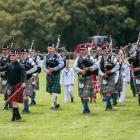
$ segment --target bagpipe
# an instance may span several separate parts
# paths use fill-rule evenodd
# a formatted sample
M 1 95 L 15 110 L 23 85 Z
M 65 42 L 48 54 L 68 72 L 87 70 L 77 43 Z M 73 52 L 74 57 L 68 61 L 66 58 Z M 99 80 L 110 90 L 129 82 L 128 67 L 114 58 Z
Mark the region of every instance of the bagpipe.
M 86 67 L 90 67 L 94 65 L 96 63 L 92 60 L 94 59 L 88 55 L 88 56 L 80 58 L 79 58 L 78 62 L 78 66 L 80 69 L 84 69 Z M 88 70 L 85 75 L 82 76 L 87 76 L 94 75 L 92 74 L 98 75 L 98 69 L 97 69 L 93 71 Z
M 140 46 L 140 31 L 138 37 L 138 38 L 136 42 L 134 43 L 130 43 L 127 45 L 123 47 L 122 48 L 122 56 L 123 54 L 126 58 L 127 57 L 128 60 L 134 57 L 136 57 L 136 55 L 137 55 L 139 51 L 138 47 Z
M 64 62 L 64 68 L 66 65 L 66 60 L 70 61 L 70 57 L 72 53 L 67 51 L 65 47 L 61 47 L 60 44 L 61 39 L 61 35 L 58 35 L 57 39 L 56 48 L 56 52 L 58 52 L 61 56 Z

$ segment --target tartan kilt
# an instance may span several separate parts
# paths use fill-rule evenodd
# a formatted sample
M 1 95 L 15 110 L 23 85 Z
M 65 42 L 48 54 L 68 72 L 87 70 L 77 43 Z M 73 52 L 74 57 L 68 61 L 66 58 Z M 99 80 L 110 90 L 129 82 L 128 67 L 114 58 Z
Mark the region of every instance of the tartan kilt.
M 6 89 L 5 90 L 7 95 L 8 95 L 8 98 L 7 99 L 15 93 L 18 89 L 19 90 L 15 95 L 8 101 L 13 102 L 23 103 L 23 87 L 22 89 L 21 86 L 21 84 L 17 84 L 16 86 L 12 88 L 12 94 L 10 95 L 9 96 L 8 93 L 7 93 L 10 88 L 11 90 L 11 86 L 7 84 Z M 21 89 L 20 90 L 19 89 L 20 87 Z
M 84 87 L 83 88 L 79 88 L 79 86 L 78 87 L 79 96 L 82 97 L 93 97 L 94 95 L 94 90 L 93 85 L 92 76 L 87 76 L 85 77 L 78 77 L 78 85 L 79 85 L 79 81 L 82 80 L 84 80 Z
M 135 76 L 133 82 L 136 93 L 139 94 L 140 92 L 140 84 L 136 84 L 136 79 L 140 79 L 140 74 L 139 76 Z
M 61 90 L 60 81 L 60 72 L 56 74 L 54 74 L 52 75 L 53 79 L 53 85 L 51 86 L 48 85 L 47 80 L 47 76 L 46 79 L 46 92 L 50 93 L 54 93 L 61 94 Z
M 32 81 L 32 79 L 29 79 L 26 83 L 26 85 L 24 89 L 23 94 L 28 96 L 32 96 L 33 92 Z
M 119 72 L 119 77 L 117 83 L 115 85 L 115 90 L 113 91 L 117 92 L 121 92 L 122 90 L 122 76 Z
M 111 75 L 109 75 L 107 80 L 107 84 L 104 85 L 103 82 L 103 78 L 101 78 L 101 93 L 104 93 L 102 94 L 107 93 L 113 93 L 115 89 L 115 74 Z

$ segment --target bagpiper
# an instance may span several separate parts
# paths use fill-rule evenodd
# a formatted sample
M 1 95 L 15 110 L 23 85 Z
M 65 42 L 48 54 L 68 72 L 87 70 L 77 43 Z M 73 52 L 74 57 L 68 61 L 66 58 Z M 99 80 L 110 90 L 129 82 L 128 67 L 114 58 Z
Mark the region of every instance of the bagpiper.
M 105 95 L 106 99 L 106 108 L 104 109 L 108 110 L 112 109 L 111 100 L 111 95 L 113 94 L 115 87 L 115 72 L 119 70 L 120 67 L 118 62 L 116 58 L 108 53 L 110 52 L 108 48 L 107 47 L 103 47 L 102 50 L 102 58 L 100 62 L 99 74 L 101 77 L 101 93 L 103 93 Z
M 97 70 L 98 68 L 98 64 L 94 63 L 93 62 L 91 58 L 88 53 L 88 47 L 86 45 L 82 45 L 80 48 L 80 53 L 78 57 L 76 59 L 74 65 L 74 70 L 78 75 L 78 88 L 79 96 L 81 99 L 81 100 L 83 107 L 83 112 L 81 113 L 85 114 L 89 114 L 90 113 L 89 104 L 88 106 L 89 102 L 89 98 L 94 96 L 94 92 L 93 85 L 92 77 L 93 71 Z
M 10 53 L 9 46 L 8 45 L 4 45 L 2 48 L 2 56 L 0 58 L 0 67 L 4 66 L 8 63 L 10 63 Z M 5 93 L 5 88 L 7 84 L 7 73 L 8 72 L 4 71 L 0 73 L 1 79 L 0 84 L 1 82 L 1 93 L 5 94 L 4 95 L 4 100 L 5 102 L 8 98 L 10 96 Z M 6 110 L 13 108 L 12 107 L 11 103 L 10 102 L 6 102 L 4 108 Z
M 19 62 L 24 65 L 25 69 L 26 69 L 27 79 L 25 88 L 23 92 L 23 104 L 24 106 L 23 113 L 29 113 L 28 97 L 28 96 L 31 97 L 32 97 L 34 93 L 34 89 L 32 85 L 33 77 L 34 79 L 33 74 L 35 73 L 39 70 L 38 69 L 35 63 L 32 58 L 29 58 L 28 55 L 28 50 L 24 48 L 22 49 L 21 50 L 20 60 Z M 35 105 L 35 101 L 33 100 L 31 100 L 32 105 L 34 103 Z
M 64 67 L 64 62 L 62 58 L 55 50 L 55 46 L 53 44 L 49 44 L 47 49 L 48 51 L 48 52 L 44 57 L 43 64 L 43 68 L 46 74 L 46 92 L 50 93 L 51 97 L 51 103 L 52 101 L 51 108 L 52 109 L 54 110 L 59 108 L 60 106 L 60 104 L 58 102 L 58 96 L 61 92 L 60 79 L 60 69 L 61 71 Z
M 36 97 L 36 90 L 39 90 L 39 77 L 37 72 L 35 75 L 34 73 L 34 76 L 32 80 L 33 93 L 31 97 L 31 101 L 30 105 L 35 105 L 36 103 L 35 99 Z M 40 67 L 41 68 L 40 64 L 40 60 L 41 60 L 39 56 L 38 54 L 37 56 L 37 51 L 36 53 L 35 48 L 31 48 L 33 49 L 29 49 L 29 58 L 33 60 L 36 66 Z
M 131 63 L 131 68 L 133 72 L 134 77 L 134 81 L 132 82 L 134 82 L 136 94 L 138 94 L 138 102 L 140 107 L 140 51 L 138 51 L 135 57 L 132 57 L 131 60 L 129 58 L 130 65 Z

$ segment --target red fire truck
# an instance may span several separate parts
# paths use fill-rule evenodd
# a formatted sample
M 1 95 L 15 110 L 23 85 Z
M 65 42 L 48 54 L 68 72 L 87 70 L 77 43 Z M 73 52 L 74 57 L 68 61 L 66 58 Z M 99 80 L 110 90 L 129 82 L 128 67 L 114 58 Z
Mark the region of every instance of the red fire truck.
M 110 43 L 110 37 L 109 36 L 105 36 L 95 35 L 97 36 L 93 36 L 89 39 L 88 43 L 81 43 L 76 46 L 76 48 L 75 52 L 78 53 L 81 46 L 83 45 L 87 45 L 89 47 L 101 47 L 108 46 Z

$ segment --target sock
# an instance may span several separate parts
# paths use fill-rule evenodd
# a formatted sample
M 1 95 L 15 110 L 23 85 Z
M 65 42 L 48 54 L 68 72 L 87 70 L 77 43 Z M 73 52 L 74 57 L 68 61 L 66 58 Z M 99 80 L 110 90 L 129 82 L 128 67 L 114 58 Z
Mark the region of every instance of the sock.
M 36 101 L 35 100 L 35 97 L 36 93 L 34 91 L 31 98 L 32 102 Z
M 88 104 L 89 100 L 90 99 L 83 99 L 83 113 L 89 113 L 90 112 Z
M 117 103 L 117 93 L 113 93 L 113 104 L 116 105 Z
M 52 93 L 51 100 L 52 104 L 50 105 L 53 107 L 55 107 L 56 103 L 56 96 L 53 94 Z
M 20 113 L 19 112 L 19 108 L 16 108 L 16 118 L 17 120 L 21 119 Z
M 106 96 L 106 109 L 111 109 L 112 108 L 111 101 L 110 103 L 111 96 Z
M 15 121 L 16 119 L 16 109 L 17 108 L 13 107 L 12 117 L 11 121 Z
M 23 103 L 24 105 L 23 113 L 24 112 L 28 112 L 29 111 L 28 100 L 29 99 L 24 99 Z
M 138 101 L 140 107 L 140 94 L 138 94 Z

